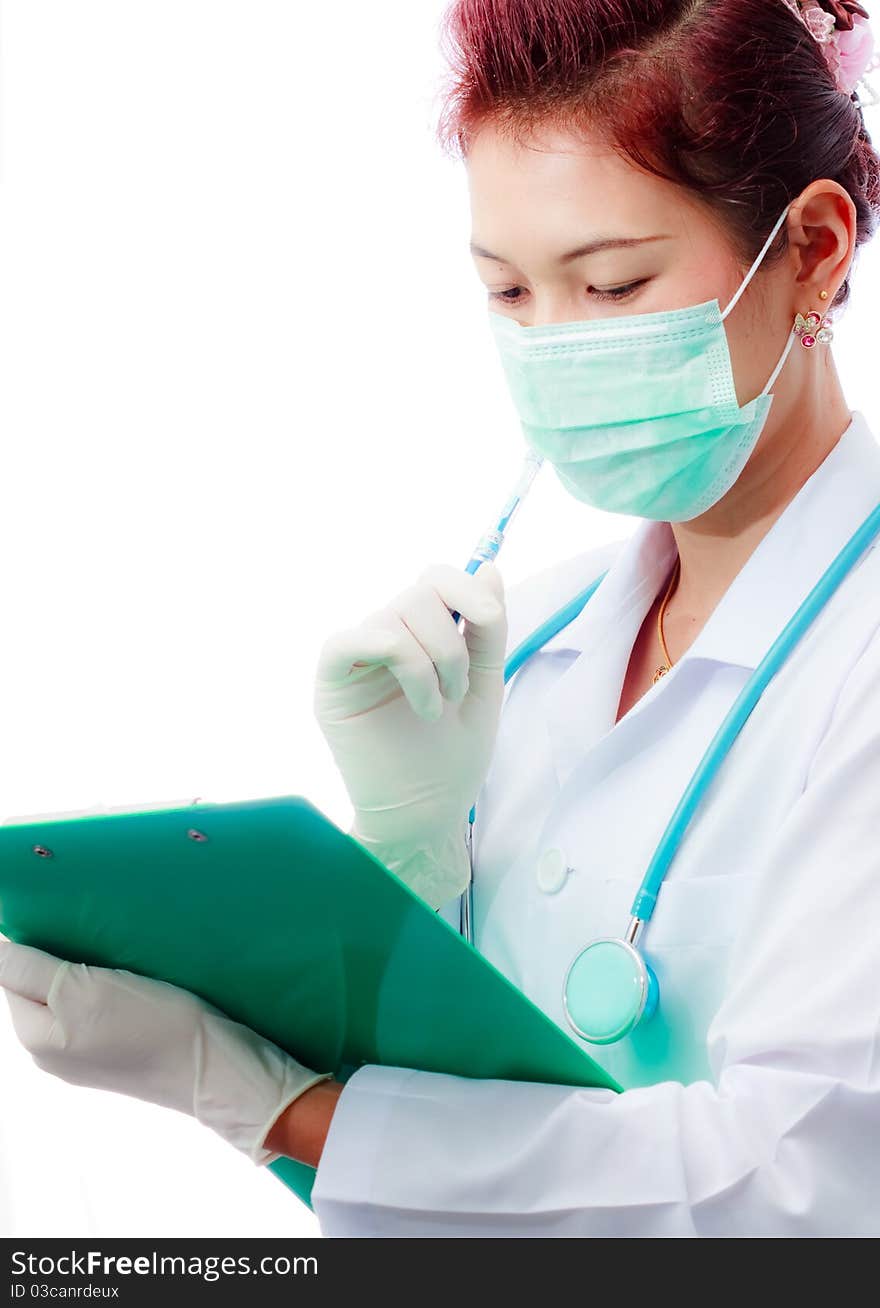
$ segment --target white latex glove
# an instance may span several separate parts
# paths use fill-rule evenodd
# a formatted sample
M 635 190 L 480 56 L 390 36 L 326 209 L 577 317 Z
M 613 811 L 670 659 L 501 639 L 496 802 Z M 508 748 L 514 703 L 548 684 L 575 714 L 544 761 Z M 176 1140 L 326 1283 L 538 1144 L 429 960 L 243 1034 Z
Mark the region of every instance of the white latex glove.
M 320 649 L 313 709 L 346 785 L 355 813 L 351 834 L 436 909 L 463 890 L 470 875 L 466 844 L 467 817 L 486 776 L 493 751 L 503 697 L 507 620 L 502 579 L 495 564 L 486 562 L 473 574 L 443 563 L 427 568 L 415 583 L 356 626 L 331 635 Z M 463 634 L 451 619 L 455 610 L 466 619 Z
M 332 1076 L 307 1069 L 275 1045 L 185 989 L 127 971 L 71 963 L 38 949 L 0 938 L 0 984 L 5 991 L 16 1033 L 39 1067 L 71 1083 L 108 1090 L 145 1100 L 193 1116 L 260 1166 L 281 1156 L 264 1148 L 262 1143 L 283 1110 L 309 1087 Z

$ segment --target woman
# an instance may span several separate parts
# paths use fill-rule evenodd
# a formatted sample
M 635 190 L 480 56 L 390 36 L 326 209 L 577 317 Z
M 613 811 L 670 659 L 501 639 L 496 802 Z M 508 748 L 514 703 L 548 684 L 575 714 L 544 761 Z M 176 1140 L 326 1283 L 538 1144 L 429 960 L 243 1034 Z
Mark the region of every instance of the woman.
M 318 670 L 315 709 L 354 802 L 354 833 L 454 924 L 469 872 L 465 820 L 474 798 L 475 945 L 562 1026 L 565 972 L 589 939 L 621 935 L 652 850 L 705 748 L 770 646 L 880 497 L 880 450 L 861 413 L 849 411 L 831 356 L 831 311 L 846 302 L 852 258 L 880 213 L 880 169 L 853 88 L 871 53 L 866 11 L 850 0 L 662 0 L 456 0 L 446 15 L 454 71 L 440 134 L 464 155 L 472 195 L 474 256 L 491 298 L 492 326 L 526 433 L 577 499 L 644 519 L 629 539 L 570 558 L 505 594 L 497 568 L 432 567 L 385 608 L 325 642 Z M 301 1065 L 184 992 L 122 972 L 79 967 L 6 943 L 0 967 L 18 1033 L 43 1068 L 191 1112 L 260 1164 L 283 1153 L 318 1166 L 312 1202 L 326 1235 L 866 1235 L 880 1232 L 880 1155 L 866 1146 L 880 1123 L 880 996 L 874 959 L 880 923 L 880 550 L 866 547 L 760 699 L 685 835 L 661 888 L 643 947 L 660 984 L 660 1008 L 614 1044 L 582 1043 L 626 1088 L 619 1093 L 364 1066 L 344 1086 Z M 594 597 L 503 687 L 504 653 L 600 575 Z

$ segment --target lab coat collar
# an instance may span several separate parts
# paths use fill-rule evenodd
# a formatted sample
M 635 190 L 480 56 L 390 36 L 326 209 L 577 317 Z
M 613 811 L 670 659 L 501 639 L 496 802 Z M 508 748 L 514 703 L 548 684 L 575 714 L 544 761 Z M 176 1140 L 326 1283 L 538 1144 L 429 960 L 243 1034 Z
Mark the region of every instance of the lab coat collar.
M 861 411 L 852 410 L 850 424 L 830 452 L 782 512 L 727 589 L 692 645 L 675 664 L 703 659 L 755 669 L 772 643 L 859 524 L 880 501 L 880 447 Z M 599 588 L 575 619 L 542 646 L 543 650 L 581 653 L 596 648 L 596 643 L 627 643 L 627 658 L 646 614 L 670 574 L 678 551 L 670 523 L 644 519 L 621 547 Z
M 851 422 L 834 447 L 778 517 L 727 590 L 692 645 L 616 724 L 617 708 L 632 648 L 647 613 L 671 571 L 678 550 L 669 523 L 644 520 L 614 555 L 605 578 L 576 618 L 541 647 L 550 658 L 565 651 L 576 655 L 544 695 L 545 722 L 559 785 L 563 785 L 588 754 L 598 768 L 612 766 L 614 752 L 637 747 L 639 728 L 658 711 L 679 683 L 707 661 L 753 670 L 835 556 L 880 499 L 880 448 L 861 412 L 852 411 Z M 579 577 L 573 594 L 595 578 Z

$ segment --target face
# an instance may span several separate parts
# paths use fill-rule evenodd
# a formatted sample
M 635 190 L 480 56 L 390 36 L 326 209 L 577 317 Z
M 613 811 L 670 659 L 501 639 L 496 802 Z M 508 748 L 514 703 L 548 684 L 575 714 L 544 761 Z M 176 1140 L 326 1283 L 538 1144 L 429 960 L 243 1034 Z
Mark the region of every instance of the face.
M 488 308 L 526 326 L 613 317 L 691 306 L 717 297 L 723 311 L 748 269 L 739 264 L 718 219 L 681 187 L 641 171 L 596 140 L 549 128 L 518 146 L 486 123 L 475 138 L 466 162 L 472 217 L 472 256 L 488 295 Z M 791 272 L 784 261 L 773 270 L 761 265 L 725 321 L 740 405 L 761 392 L 779 356 L 790 328 Z

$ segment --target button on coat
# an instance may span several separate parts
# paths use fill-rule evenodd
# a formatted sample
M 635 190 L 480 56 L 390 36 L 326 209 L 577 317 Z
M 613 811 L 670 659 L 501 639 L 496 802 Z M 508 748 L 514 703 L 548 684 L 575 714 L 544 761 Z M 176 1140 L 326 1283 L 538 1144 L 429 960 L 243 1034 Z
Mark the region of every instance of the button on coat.
M 538 858 L 536 880 L 539 887 L 545 894 L 553 894 L 559 891 L 564 884 L 571 869 L 567 865 L 564 852 L 554 846 L 543 852 Z

